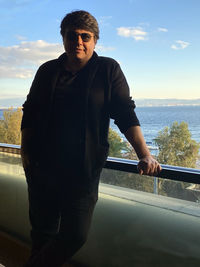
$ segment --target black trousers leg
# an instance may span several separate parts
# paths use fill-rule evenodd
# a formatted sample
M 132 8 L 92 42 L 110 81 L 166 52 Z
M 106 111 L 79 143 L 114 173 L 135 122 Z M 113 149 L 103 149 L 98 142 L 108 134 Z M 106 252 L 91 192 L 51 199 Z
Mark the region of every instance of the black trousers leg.
M 49 183 L 48 181 L 52 181 L 50 175 L 48 175 L 43 171 L 36 169 L 25 171 L 26 175 L 27 183 L 28 187 L 29 207 L 29 216 L 32 229 L 31 228 L 32 251 L 32 256 L 38 253 L 45 244 L 50 240 L 55 237 L 58 232 L 59 228 L 60 219 L 59 198 L 59 188 L 57 183 L 53 184 L 52 182 Z
M 31 234 L 33 243 L 33 254 L 26 266 L 49 267 L 53 267 L 60 266 L 73 256 L 78 249 L 85 243 L 90 226 L 94 208 L 97 200 L 97 192 L 80 194 L 74 190 L 72 190 L 66 185 L 62 183 L 58 186 L 52 183 L 43 183 L 42 180 L 34 180 L 34 182 L 29 180 L 28 185 L 30 208 L 30 219 L 32 226 L 32 230 Z

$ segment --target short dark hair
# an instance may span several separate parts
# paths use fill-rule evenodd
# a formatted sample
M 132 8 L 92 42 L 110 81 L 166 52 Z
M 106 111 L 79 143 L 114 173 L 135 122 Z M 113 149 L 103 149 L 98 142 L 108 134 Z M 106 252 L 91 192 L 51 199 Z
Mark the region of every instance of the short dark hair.
M 78 10 L 80 11 L 74 11 L 70 13 L 66 14 L 66 15 L 63 19 L 60 26 L 61 29 L 60 32 L 62 36 L 63 37 L 64 37 L 66 29 L 72 29 L 70 28 L 77 29 L 83 29 L 91 32 L 94 33 L 94 36 L 96 40 L 99 39 L 99 29 L 97 21 L 89 12 L 82 10 Z

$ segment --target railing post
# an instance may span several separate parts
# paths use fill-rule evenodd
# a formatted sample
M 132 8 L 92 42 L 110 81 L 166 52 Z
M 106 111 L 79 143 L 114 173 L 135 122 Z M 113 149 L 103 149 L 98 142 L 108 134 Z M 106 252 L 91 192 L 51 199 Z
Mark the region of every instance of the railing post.
M 158 194 L 158 178 L 156 177 L 154 177 L 154 194 Z

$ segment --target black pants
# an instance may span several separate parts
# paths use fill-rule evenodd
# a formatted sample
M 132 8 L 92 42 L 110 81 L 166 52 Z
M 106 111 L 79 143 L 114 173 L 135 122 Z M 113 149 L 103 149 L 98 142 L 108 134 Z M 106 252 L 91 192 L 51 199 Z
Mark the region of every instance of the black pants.
M 71 187 L 68 179 L 78 179 L 71 174 L 68 174 L 67 181 L 65 174 L 54 173 L 48 174 L 40 170 L 26 170 L 26 175 L 28 187 L 29 203 L 29 215 L 32 228 L 31 232 L 32 244 L 32 254 L 28 262 L 25 266 L 52 267 L 60 266 L 73 256 L 75 253 L 86 241 L 94 209 L 98 196 L 97 189 L 89 193 L 79 188 Z

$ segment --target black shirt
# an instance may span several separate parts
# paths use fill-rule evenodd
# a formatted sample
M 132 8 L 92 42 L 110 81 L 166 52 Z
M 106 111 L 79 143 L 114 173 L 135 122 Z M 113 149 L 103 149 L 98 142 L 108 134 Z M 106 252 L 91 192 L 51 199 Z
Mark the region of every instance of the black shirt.
M 54 96 L 54 103 L 52 108 L 48 139 L 48 147 L 51 147 L 51 155 L 53 158 L 49 161 L 61 167 L 65 167 L 68 169 L 73 169 L 74 167 L 79 168 L 81 163 L 81 141 L 80 143 L 82 130 L 81 122 L 83 109 L 83 99 L 81 89 L 78 80 L 80 73 L 78 72 L 74 74 L 63 69 L 62 69 L 56 85 Z

